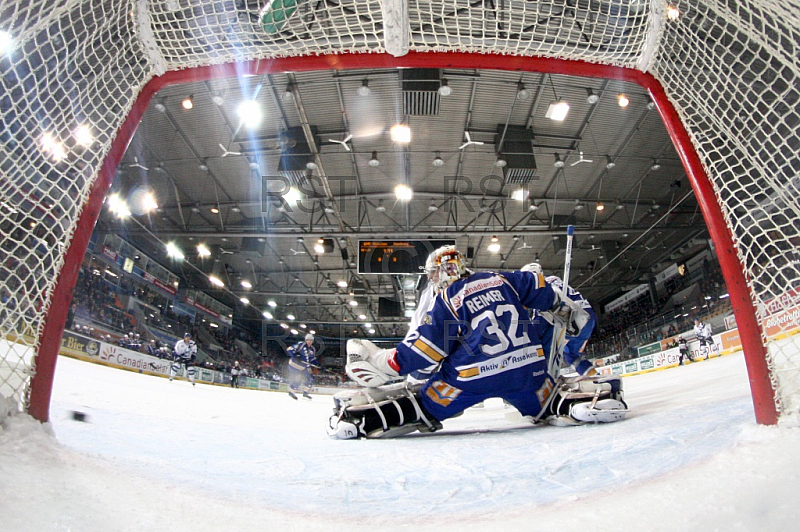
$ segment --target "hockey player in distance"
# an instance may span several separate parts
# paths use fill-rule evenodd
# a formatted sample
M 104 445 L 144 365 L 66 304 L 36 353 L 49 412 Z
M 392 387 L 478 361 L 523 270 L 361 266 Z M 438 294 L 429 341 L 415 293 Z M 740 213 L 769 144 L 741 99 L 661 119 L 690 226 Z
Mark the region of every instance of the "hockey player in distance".
M 700 355 L 705 357 L 705 360 L 708 360 L 711 346 L 713 345 L 712 335 L 712 331 L 710 327 L 699 319 L 695 317 L 694 322 L 694 331 L 700 346 Z
M 311 373 L 312 368 L 316 363 L 316 351 L 313 346 L 314 336 L 310 333 L 305 336 L 304 341 L 299 342 L 288 348 L 286 352 L 290 355 L 289 366 L 291 368 L 289 396 L 296 400 L 298 399 L 296 394 L 302 387 L 302 396 L 310 400 L 311 398 L 310 393 L 313 382 L 313 377 Z
M 347 342 L 347 373 L 356 382 L 370 389 L 337 393 L 334 397 L 335 411 L 328 424 L 328 434 L 340 439 L 393 437 L 415 431 L 430 432 L 442 428 L 441 422 L 488 398 L 500 397 L 534 422 L 551 415 L 567 424 L 616 421 L 623 418 L 626 412 L 619 379 L 604 383 L 555 381 L 548 373 L 545 353 L 550 345 L 543 345 L 540 331 L 533 327 L 528 317 L 527 307 L 553 313 L 555 319 L 562 320 L 573 335 L 577 335 L 588 319 L 586 312 L 547 283 L 542 275 L 525 272 L 498 273 L 490 272 L 472 273 L 467 270 L 462 254 L 451 245 L 434 250 L 426 262 L 426 273 L 436 292 L 433 304 L 420 323 L 395 349 L 381 349 L 368 340 L 352 339 Z M 436 369 L 422 385 L 385 384 L 403 375 L 431 367 Z
M 690 356 L 688 344 L 685 338 L 682 335 L 678 340 L 679 353 L 680 357 L 679 365 L 684 365 L 684 360 L 691 363 L 691 356 Z
M 197 349 L 196 343 L 191 338 L 191 334 L 186 332 L 183 339 L 178 341 L 175 346 L 173 363 L 171 368 L 169 380 L 172 381 L 179 370 L 181 365 L 185 366 L 189 379 L 193 386 L 195 385 L 195 364 Z
M 597 321 L 596 315 L 587 299 L 579 292 L 568 286 L 567 296 L 581 307 L 589 316 L 587 323 L 581 329 L 577 337 L 567 334 L 566 338 L 567 342 L 564 348 L 563 355 L 564 360 L 581 376 L 595 376 L 597 372 L 592 363 L 582 357 L 586 345 L 593 331 Z M 545 277 L 545 281 L 563 293 L 563 281 L 559 276 L 551 275 Z M 543 275 L 543 270 L 539 263 L 534 262 L 524 266 L 521 270 Z M 544 319 L 552 326 L 552 319 L 545 313 L 537 312 L 537 319 Z

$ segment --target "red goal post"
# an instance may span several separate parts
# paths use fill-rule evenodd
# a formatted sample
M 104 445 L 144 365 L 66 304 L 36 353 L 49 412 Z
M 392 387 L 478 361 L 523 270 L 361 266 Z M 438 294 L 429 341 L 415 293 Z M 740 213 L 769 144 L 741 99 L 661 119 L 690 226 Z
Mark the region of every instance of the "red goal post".
M 274 72 L 412 67 L 528 71 L 631 81 L 646 89 L 664 121 L 695 192 L 715 246 L 729 292 L 747 362 L 757 422 L 768 424 L 798 416 L 800 373 L 794 335 L 797 324 L 788 322 L 768 335 L 765 319 L 797 307 L 793 269 L 763 269 L 766 246 L 782 251 L 797 236 L 800 214 L 794 184 L 774 177 L 797 169 L 798 122 L 797 117 L 797 8 L 775 1 L 742 2 L 734 13 L 725 2 L 675 2 L 681 18 L 669 24 L 663 2 L 581 2 L 570 12 L 566 2 L 510 2 L 503 15 L 459 1 L 425 2 L 410 6 L 402 1 L 344 4 L 312 11 L 304 1 L 275 35 L 260 34 L 258 22 L 241 23 L 241 16 L 213 3 L 197 8 L 182 0 L 113 2 L 89 0 L 46 12 L 47 2 L 36 3 L 4 27 L 20 41 L 0 65 L 4 92 L 33 110 L 48 109 L 50 122 L 66 131 L 75 121 L 77 100 L 98 131 L 95 143 L 74 157 L 61 157 L 58 140 L 42 139 L 42 128 L 23 121 L 19 102 L 10 102 L 0 110 L 4 123 L 21 124 L 7 135 L 15 144 L 4 152 L 0 199 L 9 204 L 5 182 L 18 185 L 34 179 L 42 194 L 55 197 L 61 217 L 43 237 L 63 246 L 65 253 L 51 253 L 37 262 L 25 228 L 30 218 L 0 210 L 0 222 L 16 236 L 4 238 L 0 286 L 15 297 L 15 308 L 0 316 L 0 394 L 15 399 L 33 417 L 46 422 L 56 361 L 71 296 L 91 233 L 125 150 L 152 97 L 159 89 L 176 83 Z M 73 82 L 89 95 L 67 94 L 65 78 L 84 75 L 80 67 L 90 72 Z M 233 26 L 244 28 L 237 44 L 222 38 Z M 400 6 L 401 18 L 382 19 L 389 4 Z M 50 159 L 45 171 L 28 164 L 26 158 Z M 92 94 L 115 97 L 90 109 Z M 36 59 L 53 72 L 50 78 L 34 71 Z M 787 221 L 773 224 L 764 221 L 777 209 Z M 741 136 L 745 128 L 761 127 L 756 139 Z M 20 91 L 27 81 L 35 87 L 35 100 Z M 59 65 L 58 45 L 70 49 Z M 171 32 L 169 24 L 179 19 L 182 32 Z M 19 271 L 10 269 L 16 263 L 35 264 Z M 542 22 L 543 8 L 548 7 L 549 21 Z M 8 161 L 21 162 L 22 169 L 14 169 Z M 574 23 L 581 12 L 582 31 Z M 643 8 L 631 15 L 631 4 Z M 254 6 L 245 15 L 258 16 Z M 620 23 L 622 11 L 631 16 Z

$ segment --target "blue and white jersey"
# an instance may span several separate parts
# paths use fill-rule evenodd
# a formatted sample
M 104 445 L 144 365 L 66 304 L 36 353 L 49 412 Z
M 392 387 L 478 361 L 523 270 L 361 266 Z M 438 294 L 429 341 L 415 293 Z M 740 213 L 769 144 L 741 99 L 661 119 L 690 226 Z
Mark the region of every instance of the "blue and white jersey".
M 545 310 L 553 306 L 554 292 L 541 275 L 520 271 L 503 273 L 483 272 L 458 280 L 438 295 L 418 326 L 398 345 L 396 359 L 402 374 L 441 364 L 438 374 L 446 381 L 464 390 L 500 392 L 523 389 L 530 386 L 532 375 L 544 376 L 546 371 L 545 355 L 538 332 L 533 327 L 526 308 Z
M 191 340 L 188 342 L 182 339 L 177 342 L 175 346 L 175 353 L 178 357 L 189 359 L 192 355 L 196 355 L 197 351 L 197 347 L 195 342 Z
M 579 292 L 568 285 L 568 290 L 567 297 L 579 304 L 583 309 L 592 309 L 590 302 Z M 560 277 L 553 275 L 545 277 L 545 280 L 559 290 L 563 292 L 564 283 Z
M 699 322 L 694 326 L 694 330 L 695 334 L 698 339 L 708 339 L 712 337 L 712 333 L 711 329 L 708 325 L 703 322 Z
M 298 369 L 304 369 L 311 365 L 316 364 L 316 349 L 312 346 L 308 346 L 305 341 L 301 341 L 288 348 L 287 351 L 291 359 L 289 364 Z

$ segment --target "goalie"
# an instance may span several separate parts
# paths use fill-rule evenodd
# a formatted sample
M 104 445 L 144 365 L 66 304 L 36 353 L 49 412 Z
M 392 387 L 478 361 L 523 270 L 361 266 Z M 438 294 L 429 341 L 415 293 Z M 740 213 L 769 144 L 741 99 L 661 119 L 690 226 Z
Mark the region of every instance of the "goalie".
M 391 437 L 415 431 L 431 432 L 442 428 L 441 422 L 490 397 L 500 397 L 535 422 L 549 415 L 568 424 L 619 420 L 626 412 L 619 379 L 600 383 L 590 380 L 574 383 L 554 380 L 547 372 L 546 353 L 550 346 L 542 344 L 542 331 L 532 326 L 526 308 L 552 313 L 555 318 L 564 322 L 571 334 L 577 335 L 588 319 L 586 312 L 547 283 L 542 275 L 529 272 L 468 272 L 461 253 L 452 246 L 445 246 L 434 251 L 426 261 L 426 273 L 437 295 L 418 326 L 394 349 L 381 349 L 366 340 L 351 339 L 347 345 L 347 373 L 356 383 L 371 389 L 342 392 L 334 396 L 335 410 L 328 424 L 328 434 L 341 439 Z M 420 385 L 386 384 L 418 370 L 432 371 L 430 377 Z

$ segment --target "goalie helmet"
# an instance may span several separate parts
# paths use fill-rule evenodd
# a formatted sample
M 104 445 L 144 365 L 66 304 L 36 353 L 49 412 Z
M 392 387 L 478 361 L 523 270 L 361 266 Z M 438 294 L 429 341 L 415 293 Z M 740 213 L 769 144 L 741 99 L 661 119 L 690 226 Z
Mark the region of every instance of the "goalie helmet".
M 543 275 L 543 271 L 541 266 L 538 262 L 534 262 L 526 265 L 521 268 L 521 271 L 526 272 L 530 272 L 539 275 Z
M 468 274 L 465 261 L 463 255 L 453 245 L 447 245 L 434 250 L 427 258 L 425 266 L 425 270 L 429 280 L 433 284 L 435 292 L 439 292 L 445 289 L 458 279 Z

